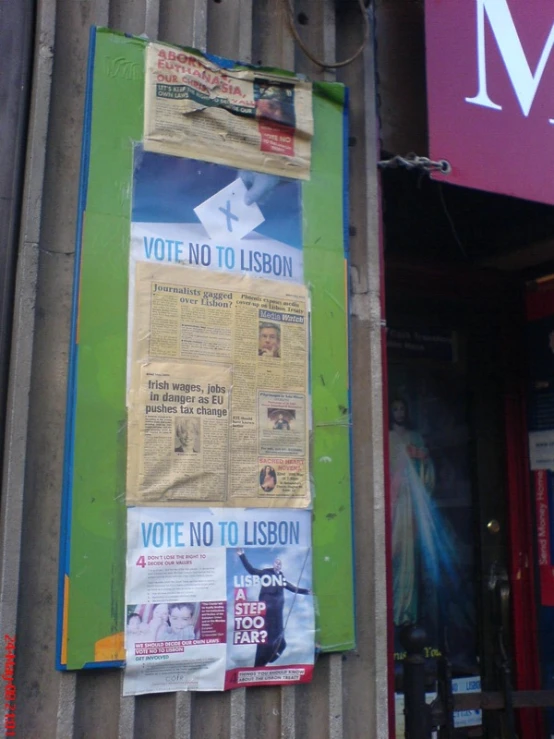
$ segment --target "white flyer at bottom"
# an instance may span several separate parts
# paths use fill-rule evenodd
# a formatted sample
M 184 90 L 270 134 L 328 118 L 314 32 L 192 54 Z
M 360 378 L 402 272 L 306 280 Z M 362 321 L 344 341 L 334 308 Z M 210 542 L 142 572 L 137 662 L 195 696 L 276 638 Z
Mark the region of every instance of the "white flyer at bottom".
M 128 509 L 127 530 L 126 620 L 125 635 L 126 663 L 123 695 L 180 691 L 216 691 L 252 685 L 308 683 L 313 674 L 315 631 L 311 571 L 311 511 L 292 509 L 198 509 L 137 507 Z

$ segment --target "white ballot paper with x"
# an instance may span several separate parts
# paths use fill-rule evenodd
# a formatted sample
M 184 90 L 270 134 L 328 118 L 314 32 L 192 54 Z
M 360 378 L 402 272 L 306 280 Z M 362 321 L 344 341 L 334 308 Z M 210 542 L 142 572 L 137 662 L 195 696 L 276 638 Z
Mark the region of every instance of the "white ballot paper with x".
M 245 197 L 248 190 L 240 177 L 233 182 L 199 205 L 194 210 L 211 239 L 217 243 L 226 243 L 230 241 L 238 241 L 251 232 L 265 220 L 263 214 L 256 203 L 248 205 L 245 202 Z

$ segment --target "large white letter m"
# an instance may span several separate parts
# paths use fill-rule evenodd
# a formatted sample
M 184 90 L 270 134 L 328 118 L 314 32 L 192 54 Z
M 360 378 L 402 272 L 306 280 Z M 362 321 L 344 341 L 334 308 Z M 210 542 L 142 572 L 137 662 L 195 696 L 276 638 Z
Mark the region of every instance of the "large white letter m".
M 528 116 L 554 43 L 554 23 L 550 31 L 534 74 L 531 71 L 508 5 L 507 0 L 477 0 L 477 52 L 479 89 L 476 96 L 465 98 L 467 102 L 498 110 L 503 109 L 489 98 L 487 90 L 486 58 L 485 49 L 485 13 L 486 13 L 502 58 L 524 116 Z

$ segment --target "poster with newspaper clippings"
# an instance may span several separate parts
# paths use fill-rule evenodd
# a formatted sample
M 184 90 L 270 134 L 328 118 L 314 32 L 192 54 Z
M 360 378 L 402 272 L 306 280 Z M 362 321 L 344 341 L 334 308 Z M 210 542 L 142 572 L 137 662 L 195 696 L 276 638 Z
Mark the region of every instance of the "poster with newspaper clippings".
M 139 505 L 196 505 L 200 502 L 239 507 L 250 506 L 308 507 L 310 501 L 309 470 L 308 335 L 309 303 L 307 289 L 301 285 L 196 270 L 184 267 L 138 263 L 136 267 L 134 314 L 130 364 L 127 502 Z
M 302 683 L 310 681 L 313 670 L 315 642 L 314 609 L 312 584 L 311 511 L 263 509 L 188 509 L 136 507 L 128 510 L 128 540 L 127 561 L 124 695 L 189 690 L 221 690 L 254 685 Z
M 348 140 L 349 115 L 348 90 L 342 83 L 307 79 L 288 70 L 268 69 L 93 26 L 89 42 L 80 174 L 75 183 L 77 228 L 76 233 L 63 468 L 55 667 L 61 671 L 124 666 L 126 631 L 150 663 L 172 661 L 182 645 L 153 646 L 163 621 L 163 576 L 148 599 L 141 588 L 125 601 L 127 513 L 131 509 L 163 508 L 169 515 L 216 508 L 229 512 L 261 508 L 275 513 L 256 525 L 256 544 L 230 545 L 228 567 L 254 583 L 243 592 L 248 603 L 264 602 L 267 594 L 236 552 L 242 547 L 250 567 L 263 572 L 279 557 L 288 581 L 304 590 L 311 588 L 301 570 L 306 553 L 298 551 L 299 569 L 283 548 L 279 554 L 264 549 L 286 515 L 313 509 L 313 563 L 318 602 L 318 648 L 323 652 L 355 649 L 351 485 L 351 404 L 349 355 Z M 189 622 L 200 629 L 200 642 L 187 651 L 189 689 L 221 686 L 221 646 L 229 641 L 221 627 L 221 606 L 230 596 L 196 583 L 194 592 L 177 590 L 174 602 L 194 605 L 178 615 L 190 637 Z M 305 670 L 298 648 L 305 636 L 311 596 L 298 591 L 288 619 L 294 593 L 284 588 L 286 651 L 259 669 Z M 236 667 L 254 669 L 261 629 L 242 621 L 236 635 Z M 265 607 L 236 602 L 232 616 L 258 618 Z M 154 267 L 149 277 L 139 269 L 140 264 Z M 173 567 L 158 559 L 160 571 Z M 156 545 L 149 555 L 164 556 Z M 257 678 L 241 676 L 242 685 Z M 272 672 L 273 681 L 288 676 Z
M 146 53 L 144 144 L 146 150 L 167 154 L 195 157 L 279 176 L 310 179 L 311 140 L 313 135 L 312 90 L 311 83 L 293 78 L 289 79 L 263 72 L 237 68 L 221 68 L 215 62 L 183 50 L 151 42 Z

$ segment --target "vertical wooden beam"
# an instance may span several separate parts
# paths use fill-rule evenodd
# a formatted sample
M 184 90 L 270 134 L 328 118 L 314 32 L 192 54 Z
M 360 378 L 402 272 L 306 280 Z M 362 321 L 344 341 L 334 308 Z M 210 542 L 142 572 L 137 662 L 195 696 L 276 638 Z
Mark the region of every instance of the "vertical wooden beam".
M 337 77 L 350 88 L 350 193 L 351 323 L 355 546 L 357 651 L 347 655 L 343 666 L 344 714 L 345 737 L 367 736 L 373 739 L 389 737 L 387 675 L 387 613 L 384 454 L 382 351 L 382 335 L 384 323 L 379 183 L 377 166 L 378 137 L 373 47 L 370 43 L 356 61 L 340 70 Z M 337 46 L 345 58 L 354 52 L 361 41 L 362 27 L 358 3 L 344 3 L 338 21 Z

